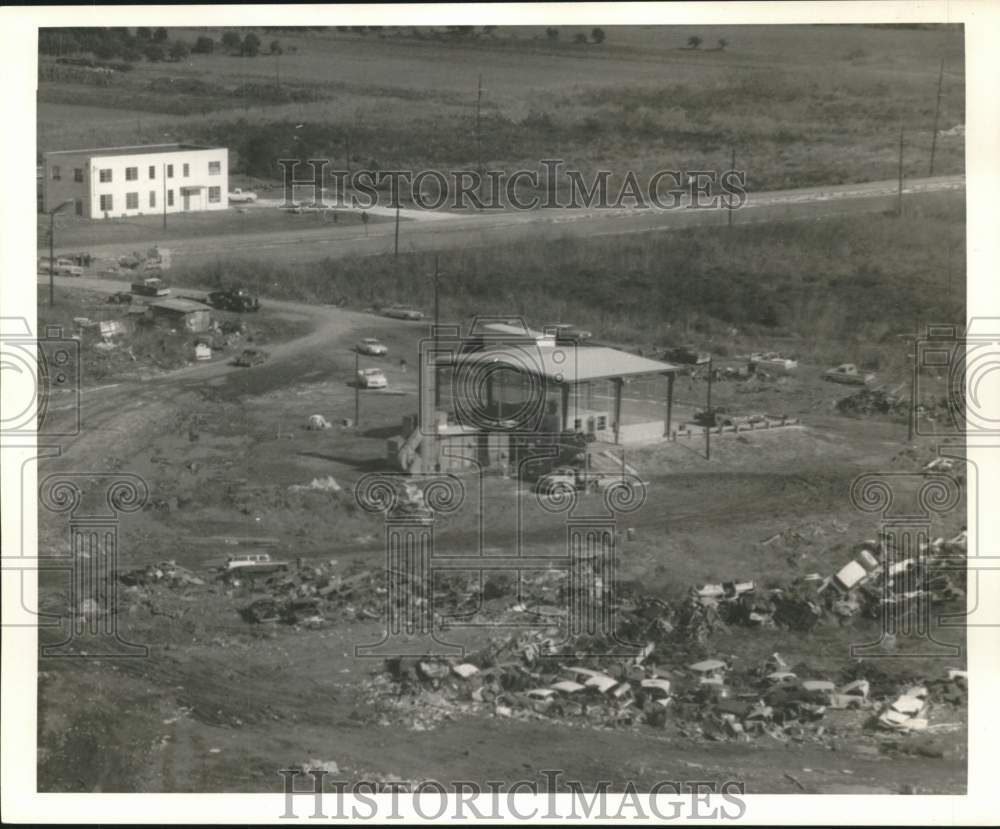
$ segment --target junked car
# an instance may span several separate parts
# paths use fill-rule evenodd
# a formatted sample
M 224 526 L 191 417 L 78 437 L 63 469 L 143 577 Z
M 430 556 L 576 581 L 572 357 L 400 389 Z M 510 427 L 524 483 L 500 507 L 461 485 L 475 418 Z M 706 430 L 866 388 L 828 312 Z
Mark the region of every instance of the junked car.
M 47 257 L 43 257 L 38 260 L 38 272 L 42 274 L 48 274 L 50 269 L 50 262 L 53 275 L 75 277 L 81 277 L 84 271 L 82 267 L 73 263 L 70 259 L 62 257 L 57 258 L 53 261 Z
M 358 353 L 373 356 L 385 356 L 388 350 L 386 346 L 380 342 L 377 338 L 369 337 L 363 339 L 357 344 L 356 349 Z
M 384 371 L 379 368 L 367 368 L 361 369 L 357 372 L 356 382 L 361 388 L 372 389 L 382 389 L 387 388 L 388 383 Z
M 405 306 L 394 305 L 383 309 L 382 313 L 388 317 L 406 320 L 420 320 L 424 318 L 423 312 L 413 308 Z
M 827 381 L 850 385 L 866 385 L 875 381 L 875 374 L 871 373 L 864 373 L 859 370 L 856 365 L 850 363 L 846 363 L 826 370 L 823 374 L 823 378 Z

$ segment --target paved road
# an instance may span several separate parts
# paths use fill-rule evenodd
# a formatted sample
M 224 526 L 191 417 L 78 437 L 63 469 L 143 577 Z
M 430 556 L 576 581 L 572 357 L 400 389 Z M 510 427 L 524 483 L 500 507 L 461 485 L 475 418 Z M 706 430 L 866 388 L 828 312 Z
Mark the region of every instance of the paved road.
M 677 208 L 672 210 L 648 209 L 559 209 L 518 212 L 456 214 L 448 220 L 404 222 L 400 229 L 400 249 L 404 251 L 464 248 L 531 239 L 657 232 L 699 225 L 725 224 L 729 218 L 726 210 Z M 395 231 L 393 223 L 378 223 L 360 229 L 356 226 L 305 231 L 282 231 L 249 235 L 235 234 L 162 242 L 172 251 L 175 264 L 200 264 L 221 259 L 279 259 L 284 262 L 392 253 Z M 751 194 L 745 206 L 733 214 L 734 224 L 781 220 L 791 220 L 894 209 L 898 185 L 894 180 L 866 183 Z M 964 175 L 910 180 L 903 189 L 906 195 L 965 190 Z M 89 251 L 100 258 L 115 258 L 140 246 L 158 242 L 154 235 L 144 241 L 131 240 L 89 247 Z M 80 247 L 58 249 L 57 253 L 71 253 Z

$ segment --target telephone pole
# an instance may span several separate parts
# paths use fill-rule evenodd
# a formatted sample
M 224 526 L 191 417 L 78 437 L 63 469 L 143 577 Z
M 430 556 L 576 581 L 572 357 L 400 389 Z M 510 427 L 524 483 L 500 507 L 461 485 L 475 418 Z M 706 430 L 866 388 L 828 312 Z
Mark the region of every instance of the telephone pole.
M 354 426 L 357 430 L 359 427 L 360 395 L 361 383 L 359 376 L 360 367 L 359 362 L 359 353 L 355 349 L 355 373 L 354 377 L 355 397 Z
M 710 446 L 711 424 L 715 424 L 715 418 L 712 409 L 711 394 L 712 388 L 713 362 L 711 357 L 708 364 L 707 398 L 706 405 L 705 449 L 706 460 L 710 460 Z
M 479 177 L 478 189 L 479 193 L 480 201 L 482 200 L 482 186 L 483 166 L 482 153 L 481 130 L 481 109 L 482 91 L 482 74 L 480 73 L 478 77 L 478 87 L 476 109 L 476 129 L 477 155 L 478 165 L 477 170 Z
M 903 187 L 903 162 L 904 140 L 904 130 L 902 124 L 900 128 L 899 150 L 898 177 L 897 215 L 901 217 L 902 213 Z
M 943 57 L 940 63 L 935 112 L 930 155 L 929 172 L 928 176 L 933 176 L 935 159 L 937 138 L 939 126 L 940 107 L 941 103 L 943 81 L 944 59 Z
M 434 350 L 435 354 L 433 371 L 435 412 L 437 411 L 440 405 L 440 394 L 438 364 L 437 365 L 438 353 L 440 322 L 439 309 L 439 283 L 440 279 L 439 266 L 439 256 L 435 254 L 434 281 Z
M 399 245 L 400 206 L 398 192 L 397 194 L 396 200 L 395 223 L 394 258 L 398 257 Z
M 728 209 L 728 227 L 733 227 L 733 195 L 729 194 Z M 731 172 L 735 172 L 736 154 L 735 146 L 732 149 L 732 157 L 730 169 Z

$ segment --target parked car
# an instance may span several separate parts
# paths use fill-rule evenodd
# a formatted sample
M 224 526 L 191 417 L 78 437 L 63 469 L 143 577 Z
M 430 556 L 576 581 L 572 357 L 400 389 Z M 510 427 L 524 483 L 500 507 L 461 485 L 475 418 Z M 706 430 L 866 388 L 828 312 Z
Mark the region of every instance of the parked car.
M 108 297 L 107 302 L 110 304 L 131 304 L 133 299 L 131 293 L 119 291 Z
M 131 284 L 131 293 L 143 296 L 162 297 L 170 294 L 170 289 L 159 277 L 151 277 Z
M 259 310 L 260 304 L 258 297 L 243 289 L 237 289 L 213 291 L 207 296 L 207 304 L 216 309 L 221 310 L 239 312 L 255 312 Z
M 549 327 L 555 329 L 555 338 L 557 343 L 579 344 L 592 338 L 593 334 L 589 331 L 570 324 L 557 324 Z
M 828 381 L 851 385 L 866 385 L 875 381 L 875 374 L 871 373 L 862 373 L 855 364 L 846 363 L 826 370 L 823 374 L 823 378 Z
M 252 367 L 262 364 L 267 361 L 269 355 L 260 349 L 244 349 L 241 354 L 232 361 L 232 365 L 243 367 Z
M 586 490 L 599 482 L 599 476 L 593 473 L 588 473 L 584 468 L 567 465 L 562 465 L 539 477 L 535 485 L 535 491 L 542 495 L 549 496 L 570 490 Z
M 387 379 L 382 369 L 378 368 L 366 368 L 358 371 L 356 381 L 361 388 L 376 389 L 387 388 Z
M 63 257 L 55 259 L 52 269 L 54 275 L 74 277 L 81 277 L 84 271 L 82 267 L 73 263 L 70 259 Z M 47 257 L 43 257 L 38 260 L 38 272 L 42 274 L 48 274 L 50 269 L 50 259 Z
M 253 554 L 235 555 L 229 556 L 226 562 L 225 569 L 229 571 L 238 570 L 245 572 L 270 572 L 288 569 L 288 562 L 273 560 L 269 554 L 265 553 L 251 553 Z
M 391 306 L 382 310 L 384 315 L 392 318 L 408 320 L 420 320 L 424 318 L 424 314 L 419 310 L 404 306 Z
M 228 201 L 231 203 L 252 203 L 257 201 L 257 194 L 250 191 L 244 191 L 240 188 L 234 188 L 228 195 Z
M 684 365 L 700 365 L 709 363 L 711 360 L 711 353 L 703 351 L 698 351 L 694 346 L 686 345 L 665 350 L 663 360 Z
M 368 337 L 361 340 L 356 347 L 357 351 L 362 354 L 374 356 L 386 356 L 388 348 L 377 339 Z

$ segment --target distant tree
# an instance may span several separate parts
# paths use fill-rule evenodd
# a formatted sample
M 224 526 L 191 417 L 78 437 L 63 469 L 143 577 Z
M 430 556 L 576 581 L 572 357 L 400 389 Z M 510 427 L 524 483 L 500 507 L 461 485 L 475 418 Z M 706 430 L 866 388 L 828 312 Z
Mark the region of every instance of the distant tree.
M 560 35 L 558 28 L 552 27 L 548 27 L 546 30 L 546 36 L 548 40 L 553 42 L 558 40 Z
M 728 46 L 728 41 L 724 38 L 720 38 L 718 41 L 718 46 L 719 50 L 723 50 Z
M 196 41 L 191 51 L 198 54 L 208 54 L 214 52 L 214 41 L 211 37 L 205 36 L 199 36 Z
M 161 43 L 165 42 L 168 38 L 168 34 L 166 28 L 162 27 L 159 27 L 154 30 L 152 34 L 152 38 L 154 42 Z
M 179 40 L 174 40 L 169 47 L 169 55 L 171 60 L 176 62 L 183 60 L 189 56 L 190 50 L 186 42 Z
M 244 38 L 240 48 L 241 55 L 246 56 L 255 57 L 259 54 L 261 42 L 257 35 L 251 32 L 247 34 Z
M 140 61 L 144 54 L 138 46 L 128 45 L 123 47 L 121 54 L 122 59 L 130 63 L 134 63 Z
M 573 43 L 583 44 L 587 43 L 587 38 L 586 34 L 582 33 L 578 33 L 574 35 Z
M 152 37 L 152 30 L 148 27 L 137 27 L 135 35 L 138 40 L 149 42 Z
M 99 58 L 103 60 L 109 60 L 121 54 L 121 46 L 113 41 L 108 40 L 98 43 L 93 50 L 94 54 Z
M 594 28 L 591 33 L 591 39 L 593 43 L 598 44 L 602 43 L 606 37 L 604 30 L 600 28 Z
M 165 52 L 162 46 L 156 43 L 150 43 L 143 49 L 143 53 L 148 61 L 153 63 L 163 61 L 165 57 Z
M 490 25 L 486 26 L 483 26 L 483 33 L 491 38 L 493 36 L 497 27 L 494 25 Z
M 235 51 L 240 48 L 241 43 L 241 39 L 238 33 L 229 29 L 228 31 L 224 32 L 221 39 L 222 46 L 228 51 Z
M 277 54 L 279 55 L 283 53 L 283 50 L 278 40 L 273 40 L 270 44 L 270 54 Z
M 704 41 L 700 36 L 695 35 L 690 37 L 687 42 L 688 47 L 694 49 L 698 49 Z

